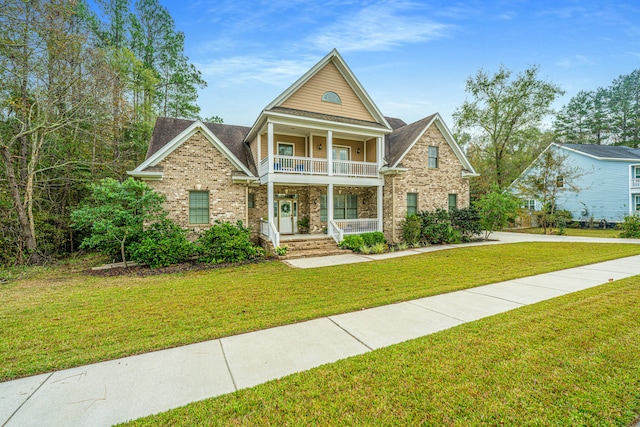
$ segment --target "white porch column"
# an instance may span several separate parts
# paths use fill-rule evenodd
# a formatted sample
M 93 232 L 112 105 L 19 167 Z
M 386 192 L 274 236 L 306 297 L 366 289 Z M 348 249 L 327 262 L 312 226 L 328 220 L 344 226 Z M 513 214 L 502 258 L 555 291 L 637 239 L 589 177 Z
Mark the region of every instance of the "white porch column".
M 274 199 L 274 184 L 272 181 L 268 181 L 268 202 L 267 200 L 268 206 L 268 212 L 267 218 L 270 224 L 274 219 L 274 213 L 273 209 Z
M 262 133 L 258 132 L 257 137 L 257 161 L 258 175 L 260 176 L 263 172 L 261 169 L 260 171 L 261 165 L 262 156 L 261 151 L 261 134 Z
M 331 176 L 333 175 L 333 168 L 332 147 L 332 132 L 330 129 L 327 133 L 326 141 L 327 159 L 328 175 Z
M 333 200 L 333 184 L 328 184 L 327 197 L 327 222 L 332 221 L 333 219 L 333 207 L 334 209 Z
M 383 138 L 381 137 L 377 137 L 376 140 L 376 144 L 377 164 L 378 170 L 383 167 L 384 155 L 384 151 Z
M 378 231 L 382 232 L 383 230 L 383 185 L 378 185 L 377 188 L 377 213 L 378 227 Z
M 270 174 L 273 173 L 274 167 L 274 162 L 273 158 L 274 154 L 274 136 L 273 123 L 269 122 L 267 125 L 268 141 L 267 140 L 268 146 L 268 151 L 267 155 L 269 159 L 269 167 L 268 171 Z

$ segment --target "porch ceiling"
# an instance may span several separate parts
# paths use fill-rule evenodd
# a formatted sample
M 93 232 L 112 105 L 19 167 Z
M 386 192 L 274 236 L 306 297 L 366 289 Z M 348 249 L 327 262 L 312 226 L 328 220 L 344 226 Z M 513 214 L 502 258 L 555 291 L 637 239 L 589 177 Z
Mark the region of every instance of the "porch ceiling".
M 309 126 L 293 124 L 286 124 L 276 123 L 274 126 L 274 133 L 279 134 L 293 135 L 306 137 L 310 137 L 311 134 L 323 136 L 328 131 L 325 129 Z M 333 130 L 333 138 L 352 140 L 365 141 L 374 138 L 370 135 L 365 135 L 354 132 L 348 132 L 337 130 Z

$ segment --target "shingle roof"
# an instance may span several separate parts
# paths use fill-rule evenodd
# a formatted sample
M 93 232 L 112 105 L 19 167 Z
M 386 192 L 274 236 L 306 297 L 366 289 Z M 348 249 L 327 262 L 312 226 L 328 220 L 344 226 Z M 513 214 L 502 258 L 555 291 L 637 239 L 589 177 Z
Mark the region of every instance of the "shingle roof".
M 375 122 L 344 117 L 325 114 L 301 110 L 277 106 L 272 108 L 268 111 L 303 117 L 313 118 L 323 120 L 344 123 L 387 129 L 385 125 Z
M 407 125 L 407 123 L 402 120 L 403 119 L 389 117 L 385 117 L 385 118 L 394 131 L 395 130 L 399 128 Z
M 385 154 L 387 159 L 387 163 L 392 166 L 396 164 L 400 159 L 400 158 L 424 130 L 430 121 L 434 118 L 435 114 L 434 114 L 412 123 L 395 129 L 392 133 L 386 135 L 386 150 Z
M 595 144 L 559 144 L 562 146 L 599 158 L 621 159 L 636 160 L 640 160 L 640 149 L 623 146 L 597 145 Z
M 257 170 L 252 158 L 249 148 L 244 142 L 246 136 L 250 129 L 249 127 L 231 125 L 215 123 L 203 123 L 252 173 L 257 174 Z M 154 154 L 195 122 L 195 120 L 190 120 L 162 117 L 158 117 L 154 129 L 150 142 L 146 157 L 147 159 Z

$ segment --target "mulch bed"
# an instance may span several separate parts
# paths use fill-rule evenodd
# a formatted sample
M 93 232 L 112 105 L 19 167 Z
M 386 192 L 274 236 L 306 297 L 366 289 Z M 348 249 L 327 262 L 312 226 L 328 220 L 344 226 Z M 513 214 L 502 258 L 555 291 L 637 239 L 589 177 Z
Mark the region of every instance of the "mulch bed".
M 85 274 L 93 276 L 107 277 L 124 276 L 137 276 L 141 277 L 185 272 L 192 271 L 206 270 L 224 268 L 251 264 L 255 264 L 270 261 L 274 258 L 260 259 L 234 263 L 227 263 L 211 264 L 196 262 L 188 262 L 164 267 L 152 268 L 144 266 L 116 267 L 108 269 L 98 270 L 85 270 Z

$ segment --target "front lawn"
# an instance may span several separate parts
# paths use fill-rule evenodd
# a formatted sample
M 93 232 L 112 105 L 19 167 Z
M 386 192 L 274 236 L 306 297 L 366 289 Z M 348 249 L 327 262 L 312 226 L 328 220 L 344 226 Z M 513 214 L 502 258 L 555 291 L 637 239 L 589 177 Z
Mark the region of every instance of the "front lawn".
M 640 294 L 640 275 L 543 302 L 455 327 L 445 331 L 375 351 L 216 398 L 194 403 L 168 412 L 131 422 L 127 426 L 167 426 L 180 425 L 199 426 L 228 425 L 265 426 L 350 425 L 460 426 L 629 426 L 640 413 Z
M 564 228 L 564 235 L 568 236 L 577 237 L 614 238 L 619 237 L 621 230 L 615 229 L 596 229 Z M 544 234 L 543 228 L 539 227 L 533 227 L 535 228 L 513 229 L 508 230 L 512 232 L 534 234 Z M 550 229 L 552 234 L 558 234 L 558 229 L 556 228 Z
M 277 261 L 213 270 L 158 276 L 95 277 L 62 269 L 50 269 L 44 274 L 0 286 L 0 380 L 4 380 L 247 332 L 285 324 L 473 287 L 481 285 L 640 253 L 640 245 L 556 243 L 523 243 L 519 244 L 470 247 L 380 261 L 305 270 L 293 269 Z

